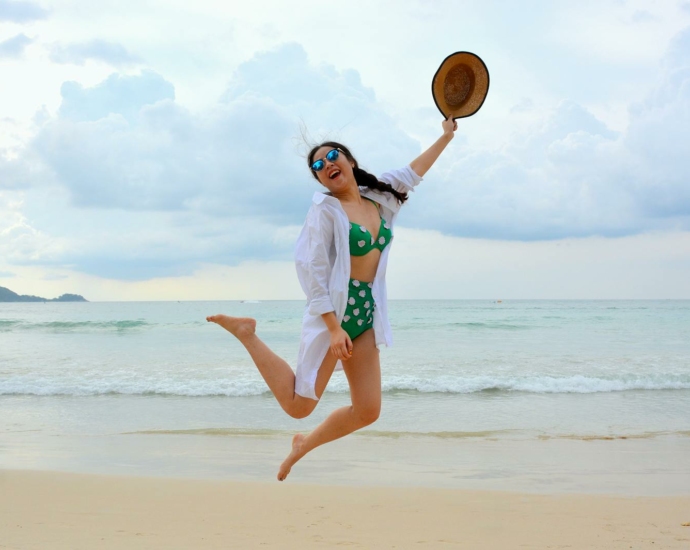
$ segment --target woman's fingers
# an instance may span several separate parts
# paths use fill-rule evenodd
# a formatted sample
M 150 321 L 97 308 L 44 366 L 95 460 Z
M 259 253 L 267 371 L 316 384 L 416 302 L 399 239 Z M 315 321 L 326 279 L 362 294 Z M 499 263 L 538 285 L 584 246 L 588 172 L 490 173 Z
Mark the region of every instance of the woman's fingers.
M 333 347 L 332 346 L 331 351 L 334 357 L 339 360 L 345 360 L 350 357 L 349 356 L 349 355 L 346 351 L 343 346 L 336 346 L 338 347 Z
M 454 132 L 457 130 L 457 121 L 453 119 L 452 113 L 443 121 L 442 126 L 445 132 L 451 131 Z
M 333 342 L 331 345 L 330 350 L 333 355 L 336 359 L 342 360 L 346 360 L 352 357 L 353 349 L 353 344 L 351 339 L 347 333 L 344 333 L 344 339 L 339 342 Z

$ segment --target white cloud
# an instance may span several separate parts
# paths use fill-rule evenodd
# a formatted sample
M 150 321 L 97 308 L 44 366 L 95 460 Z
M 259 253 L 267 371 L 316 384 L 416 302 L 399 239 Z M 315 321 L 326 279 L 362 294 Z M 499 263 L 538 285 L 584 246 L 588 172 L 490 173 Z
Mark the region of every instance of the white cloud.
M 446 170 L 429 175 L 429 193 L 406 213 L 421 227 L 438 228 L 455 235 L 509 239 L 546 239 L 593 235 L 617 236 L 652 230 L 690 228 L 690 165 L 687 160 L 690 140 L 690 32 L 689 28 L 678 35 L 664 59 L 660 81 L 651 86 L 647 99 L 631 109 L 629 126 L 621 134 L 611 131 L 584 108 L 570 101 L 564 101 L 539 124 L 534 125 L 502 148 L 482 151 L 466 149 L 454 158 L 445 157 L 440 164 Z M 432 202 L 445 208 L 430 209 Z
M 44 231 L 69 238 L 72 245 L 63 254 L 62 263 L 75 265 L 89 273 L 139 279 L 171 273 L 188 274 L 202 261 L 234 265 L 246 259 L 289 258 L 296 232 L 289 243 L 283 237 L 285 229 L 301 224 L 313 191 L 319 188 L 300 156 L 299 129 L 303 121 L 312 134 L 347 139 L 355 151 L 377 150 L 366 158 L 364 164 L 404 163 L 418 153 L 418 145 L 404 134 L 384 112 L 372 91 L 362 86 L 355 71 L 340 72 L 329 66 L 312 67 L 299 45 L 288 45 L 275 51 L 263 53 L 241 66 L 221 102 L 204 112 L 193 113 L 175 103 L 173 86 L 151 70 L 131 76 L 113 75 L 92 89 L 68 82 L 62 88 L 63 102 L 56 116 L 45 121 L 27 150 L 15 160 L 0 162 L 0 175 L 8 188 L 34 188 L 30 209 Z
M 132 121 L 136 118 L 143 107 L 167 99 L 174 99 L 174 87 L 161 76 L 150 70 L 145 70 L 141 74 L 133 76 L 113 74 L 100 84 L 91 88 L 85 88 L 77 82 L 65 82 L 61 88 L 62 103 L 58 112 L 60 118 L 78 122 L 85 121 L 96 121 L 112 114 L 122 115 L 127 121 Z
M 100 39 L 95 39 L 82 43 L 55 44 L 50 47 L 50 57 L 51 61 L 61 64 L 68 64 L 83 65 L 89 60 L 101 61 L 116 67 L 126 67 L 135 65 L 141 62 L 140 58 L 130 53 L 125 47 L 120 44 Z
M 24 23 L 47 18 L 48 12 L 35 2 L 27 2 L 8 0 L 0 0 L 0 21 L 8 21 L 18 23 Z
M 64 252 L 64 239 L 53 237 L 37 229 L 24 214 L 23 196 L 17 192 L 0 194 L 0 257 L 5 263 L 19 265 L 36 263 L 44 265 L 52 262 Z
M 22 56 L 26 47 L 34 41 L 25 34 L 21 33 L 6 40 L 0 42 L 0 58 L 18 58 Z

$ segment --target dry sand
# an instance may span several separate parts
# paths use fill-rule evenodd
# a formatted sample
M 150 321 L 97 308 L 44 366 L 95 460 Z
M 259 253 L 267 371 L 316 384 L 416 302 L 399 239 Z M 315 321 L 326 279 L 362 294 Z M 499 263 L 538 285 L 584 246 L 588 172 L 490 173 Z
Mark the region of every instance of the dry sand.
M 633 548 L 690 549 L 690 520 L 690 497 L 623 497 L 592 495 L 546 495 L 421 488 L 392 488 L 301 485 L 274 482 L 270 483 L 126 477 L 48 472 L 0 470 L 0 549 L 91 549 L 326 548 L 345 546 L 356 548 L 442 548 L 505 549 L 520 548 L 628 549 Z

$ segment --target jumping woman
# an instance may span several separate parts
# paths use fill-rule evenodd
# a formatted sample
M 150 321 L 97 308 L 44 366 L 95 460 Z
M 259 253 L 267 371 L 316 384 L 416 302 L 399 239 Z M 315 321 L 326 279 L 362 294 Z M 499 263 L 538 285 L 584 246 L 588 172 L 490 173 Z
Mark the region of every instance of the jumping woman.
M 335 410 L 310 433 L 293 436 L 291 451 L 280 467 L 277 477 L 280 482 L 286 478 L 294 464 L 314 448 L 344 436 L 375 422 L 379 417 L 381 405 L 381 378 L 378 345 L 393 343 L 388 319 L 385 274 L 394 225 L 399 209 L 454 136 L 457 124 L 450 115 L 442 124 L 443 135 L 429 148 L 404 168 L 384 173 L 378 178 L 362 170 L 348 148 L 336 142 L 325 142 L 313 148 L 308 155 L 308 165 L 313 175 L 327 190 L 317 191 L 296 245 L 295 259 L 298 277 L 307 298 L 296 371 L 267 347 L 256 334 L 256 320 L 249 318 L 230 317 L 220 314 L 207 317 L 207 321 L 217 323 L 237 338 L 248 351 L 269 388 L 287 414 L 294 418 L 304 418 L 314 410 L 334 371 L 342 368 L 348 380 L 352 404 Z

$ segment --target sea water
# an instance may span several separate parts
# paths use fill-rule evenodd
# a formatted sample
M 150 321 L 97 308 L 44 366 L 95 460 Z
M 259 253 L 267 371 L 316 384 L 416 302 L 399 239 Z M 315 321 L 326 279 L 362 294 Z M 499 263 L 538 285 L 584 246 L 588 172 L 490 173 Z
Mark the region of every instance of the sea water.
M 383 403 L 381 418 L 359 435 L 380 456 L 416 471 L 434 471 L 445 480 L 453 470 L 440 454 L 456 462 L 466 460 L 455 451 L 472 450 L 487 465 L 498 457 L 487 445 L 502 444 L 500 455 L 518 451 L 526 465 L 548 441 L 559 441 L 575 454 L 618 440 L 617 452 L 631 451 L 634 440 L 649 450 L 634 454 L 650 468 L 687 476 L 681 485 L 690 489 L 690 477 L 680 465 L 690 458 L 690 301 L 391 301 L 389 306 L 395 346 L 381 349 Z M 204 318 L 217 312 L 257 318 L 257 334 L 294 368 L 304 304 L 296 301 L 226 302 L 0 303 L 0 466 L 87 470 L 105 464 L 119 471 L 155 472 L 168 463 L 166 472 L 225 475 L 237 468 L 246 473 L 262 459 L 252 449 L 281 454 L 289 434 L 314 428 L 333 408 L 350 403 L 345 374 L 336 372 L 315 412 L 305 420 L 293 420 L 280 409 L 243 347 L 228 333 Z M 492 478 L 479 464 L 467 464 L 465 470 Z M 166 462 L 167 456 L 191 456 L 187 464 Z M 509 461 L 495 462 L 495 478 Z M 206 472 L 193 458 L 206 459 Z M 232 463 L 242 455 L 245 469 Z M 347 447 L 340 443 L 332 448 L 347 453 Z M 218 460 L 210 471 L 208 456 Z M 433 448 L 438 456 L 423 452 Z

